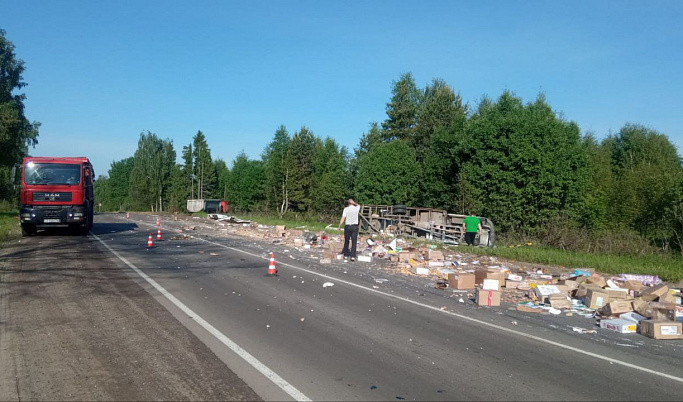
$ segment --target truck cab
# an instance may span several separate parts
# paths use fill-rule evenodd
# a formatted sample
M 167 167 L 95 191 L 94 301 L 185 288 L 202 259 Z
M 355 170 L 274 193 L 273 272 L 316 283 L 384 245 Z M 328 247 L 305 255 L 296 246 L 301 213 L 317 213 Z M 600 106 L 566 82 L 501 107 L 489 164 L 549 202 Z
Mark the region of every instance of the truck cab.
M 86 236 L 93 224 L 93 184 L 95 172 L 89 160 L 84 157 L 25 157 L 22 164 L 20 203 L 20 220 L 23 237 L 35 234 L 38 228 L 59 227 L 68 227 Z

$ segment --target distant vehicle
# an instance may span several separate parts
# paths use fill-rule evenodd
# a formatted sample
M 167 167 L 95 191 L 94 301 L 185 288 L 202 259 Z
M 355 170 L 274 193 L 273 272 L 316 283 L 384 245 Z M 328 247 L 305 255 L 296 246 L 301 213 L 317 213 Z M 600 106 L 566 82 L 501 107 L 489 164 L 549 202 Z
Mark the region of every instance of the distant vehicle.
M 93 224 L 93 184 L 95 172 L 89 160 L 84 157 L 27 157 L 23 159 L 22 167 L 20 201 L 20 222 L 23 236 L 34 235 L 39 227 L 68 227 L 86 236 Z
M 408 207 L 404 205 L 362 205 L 360 213 L 360 230 L 365 233 L 390 234 L 397 236 L 420 238 L 425 238 L 431 241 L 449 244 L 460 244 L 464 242 L 463 220 L 468 215 L 450 214 L 444 210 L 416 207 Z M 480 216 L 482 231 L 475 241 L 476 245 L 489 247 L 494 245 L 495 239 L 495 231 L 493 223 L 490 219 Z
M 216 213 L 221 212 L 221 199 L 188 199 L 186 205 L 188 212 L 199 212 L 201 211 L 209 213 Z

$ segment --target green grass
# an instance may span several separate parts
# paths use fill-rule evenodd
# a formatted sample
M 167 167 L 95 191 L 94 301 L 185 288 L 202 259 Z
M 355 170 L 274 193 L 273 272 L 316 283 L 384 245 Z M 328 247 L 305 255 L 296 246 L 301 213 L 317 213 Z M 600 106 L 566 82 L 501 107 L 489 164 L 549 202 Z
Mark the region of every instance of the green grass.
M 305 220 L 299 220 L 287 218 L 282 219 L 275 217 L 271 217 L 256 215 L 237 215 L 236 218 L 251 220 L 260 224 L 276 226 L 277 225 L 283 225 L 290 229 L 296 229 L 307 230 L 317 232 L 322 231 L 332 222 L 321 222 L 313 219 Z M 341 231 L 327 229 L 326 232 L 333 233 L 341 233 Z M 333 225 L 336 229 L 337 220 Z
M 640 256 L 634 255 L 595 254 L 591 253 L 566 251 L 559 249 L 537 246 L 484 248 L 460 246 L 452 249 L 475 254 L 494 256 L 507 259 L 526 262 L 561 266 L 569 268 L 593 268 L 602 273 L 619 274 L 623 273 L 657 275 L 664 281 L 679 281 L 683 279 L 683 259 L 680 255 L 662 254 L 657 254 Z
M 0 202 L 0 244 L 11 239 L 17 238 L 21 236 L 21 231 L 18 219 L 18 210 L 12 206 L 5 202 Z

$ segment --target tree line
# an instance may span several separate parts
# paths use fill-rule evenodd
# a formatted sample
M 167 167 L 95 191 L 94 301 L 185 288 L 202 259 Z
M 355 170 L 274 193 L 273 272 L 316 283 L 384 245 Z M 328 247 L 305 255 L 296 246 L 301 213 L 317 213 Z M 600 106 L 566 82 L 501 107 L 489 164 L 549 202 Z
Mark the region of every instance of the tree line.
M 176 164 L 172 141 L 159 139 L 154 133 L 142 133 L 135 156 L 113 163 L 108 177 L 98 180 L 97 195 L 107 209 L 142 209 L 182 211 L 187 198 L 218 198 L 227 200 L 235 212 L 327 217 L 338 214 L 346 198 L 352 197 L 365 204 L 403 204 L 444 209 L 454 213 L 472 213 L 491 218 L 499 231 L 543 239 L 546 243 L 571 248 L 614 249 L 615 238 L 624 247 L 640 247 L 642 243 L 622 240 L 637 238 L 659 248 L 680 250 L 683 233 L 683 167 L 678 152 L 667 136 L 643 125 L 630 124 L 598 141 L 593 133 L 582 134 L 578 125 L 555 112 L 542 94 L 529 103 L 507 90 L 496 99 L 485 97 L 474 107 L 464 103 L 458 93 L 441 79 L 435 79 L 420 89 L 409 72 L 392 83 L 392 97 L 386 105 L 386 120 L 371 124 L 352 153 L 330 137 L 321 138 L 304 126 L 292 134 L 280 125 L 258 159 L 251 159 L 242 151 L 229 166 L 221 159 L 214 160 L 201 130 L 183 150 L 181 164 Z

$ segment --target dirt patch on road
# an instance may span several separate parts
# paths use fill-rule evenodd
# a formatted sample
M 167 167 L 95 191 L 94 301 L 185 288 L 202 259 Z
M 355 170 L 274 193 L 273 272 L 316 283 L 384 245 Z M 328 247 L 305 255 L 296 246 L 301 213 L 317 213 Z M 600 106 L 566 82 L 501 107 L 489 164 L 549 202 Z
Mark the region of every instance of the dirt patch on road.
M 108 257 L 97 250 L 91 238 L 45 235 L 12 242 L 0 251 L 0 385 L 0 400 L 257 400 L 258 396 L 198 339 Z

